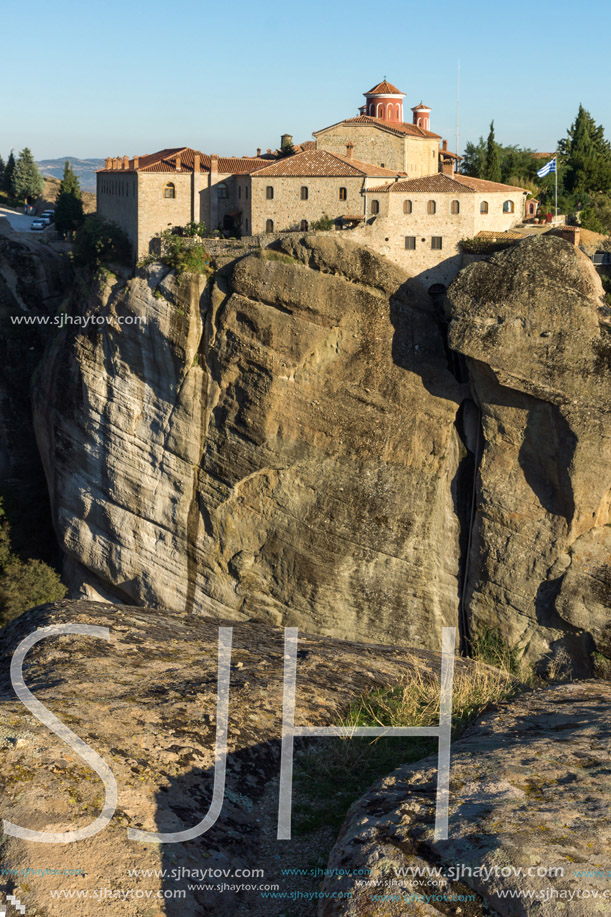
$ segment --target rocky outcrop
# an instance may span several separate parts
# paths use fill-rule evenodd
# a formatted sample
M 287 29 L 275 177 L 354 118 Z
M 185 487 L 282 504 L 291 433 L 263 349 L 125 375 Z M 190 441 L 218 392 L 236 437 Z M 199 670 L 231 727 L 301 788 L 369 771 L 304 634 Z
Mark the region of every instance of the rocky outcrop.
M 576 917 L 608 913 L 604 892 L 608 889 L 609 793 L 607 750 L 611 735 L 611 685 L 585 680 L 577 684 L 564 684 L 525 694 L 487 713 L 452 745 L 448 840 L 435 841 L 432 829 L 435 801 L 437 756 L 397 769 L 352 806 L 330 859 L 319 913 L 322 917 L 364 915 L 371 917 L 425 917 L 461 913 L 477 917 L 493 913 L 502 917 L 549 917 L 561 913 Z M 344 892 L 344 899 L 330 901 L 333 892 Z
M 126 284 L 113 281 L 74 304 L 86 315 L 103 314 L 110 323 L 63 331 L 42 366 L 36 395 L 38 437 L 50 488 L 57 531 L 75 594 L 300 626 L 322 634 L 439 648 L 441 625 L 461 623 L 466 638 L 498 627 L 509 644 L 519 644 L 531 662 L 558 667 L 567 653 L 577 672 L 603 671 L 610 652 L 608 624 L 611 490 L 608 409 L 611 372 L 609 318 L 598 276 L 584 254 L 559 238 L 534 237 L 462 271 L 448 292 L 447 315 L 397 267 L 339 234 L 288 235 L 273 245 L 223 264 L 214 277 L 175 276 L 154 264 Z
M 287 238 L 273 250 L 264 250 L 227 265 L 210 283 L 191 275 L 179 281 L 157 266 L 125 285 L 99 291 L 86 309 L 113 317 L 111 324 L 65 333 L 42 367 L 38 392 L 38 436 L 49 483 L 59 539 L 72 564 L 72 579 L 89 595 L 120 597 L 130 602 L 301 626 L 319 633 L 439 648 L 441 626 L 457 622 L 461 522 L 456 512 L 456 481 L 466 453 L 454 423 L 464 391 L 448 370 L 442 337 L 428 297 L 393 265 L 333 234 Z M 118 324 L 142 316 L 145 325 Z
M 286 900 L 268 900 L 261 890 L 318 887 L 318 881 L 283 876 L 282 867 L 304 866 L 299 839 L 276 841 L 277 793 L 283 701 L 283 631 L 261 623 L 220 622 L 233 628 L 229 698 L 226 789 L 219 819 L 209 831 L 192 840 L 161 845 L 128 840 L 127 827 L 155 833 L 192 829 L 209 812 L 215 757 L 219 621 L 199 615 L 87 602 L 62 602 L 27 612 L 0 631 L 0 723 L 2 818 L 20 827 L 49 833 L 84 829 L 100 815 L 105 797 L 104 785 L 84 759 L 25 709 L 15 696 L 8 677 L 10 661 L 20 641 L 40 628 L 75 624 L 108 628 L 108 641 L 99 636 L 48 636 L 28 651 L 23 680 L 34 696 L 102 757 L 114 775 L 118 789 L 117 808 L 111 821 L 97 835 L 72 843 L 37 843 L 4 833 L 0 856 L 0 892 L 14 894 L 30 914 L 49 917 L 113 915 L 188 917 L 235 914 L 277 917 L 286 913 Z M 437 674 L 439 654 L 332 640 L 299 634 L 295 725 L 336 725 L 345 709 L 366 691 L 399 683 L 416 670 Z M 467 671 L 469 663 L 457 659 L 457 671 Z M 300 798 L 295 787 L 295 809 Z
M 500 626 L 510 643 L 521 642 L 531 659 L 538 659 L 548 650 L 569 652 L 582 672 L 588 670 L 588 655 L 593 649 L 608 654 L 611 556 L 611 309 L 603 302 L 601 282 L 588 258 L 572 245 L 557 238 L 536 237 L 465 270 L 450 287 L 450 346 L 468 358 L 471 387 L 481 411 L 482 446 L 466 602 L 473 631 Z

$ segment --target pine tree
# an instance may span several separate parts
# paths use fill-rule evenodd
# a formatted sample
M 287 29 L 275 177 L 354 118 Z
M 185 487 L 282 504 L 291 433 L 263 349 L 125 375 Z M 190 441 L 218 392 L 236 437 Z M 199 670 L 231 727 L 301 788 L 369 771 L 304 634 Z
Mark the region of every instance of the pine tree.
M 487 141 L 486 155 L 483 178 L 490 181 L 501 182 L 501 176 L 502 178 L 499 148 L 495 140 L 494 127 L 494 120 L 490 125 L 490 130 Z
M 4 185 L 4 177 L 6 165 L 2 156 L 0 156 L 0 189 L 3 189 Z
M 55 211 L 55 224 L 57 231 L 63 234 L 74 231 L 80 227 L 84 220 L 84 216 L 80 185 L 77 177 L 66 160 L 63 178 L 60 184 Z
M 580 197 L 601 191 L 611 190 L 611 148 L 605 137 L 602 125 L 597 125 L 588 111 L 580 104 L 577 116 L 567 133 L 567 137 L 559 142 L 559 151 L 563 157 L 565 166 L 563 181 L 565 192 Z
M 14 195 L 14 176 L 16 165 L 15 158 L 13 150 L 11 150 L 5 167 L 3 179 L 2 190 L 10 195 Z
M 40 173 L 29 148 L 24 148 L 19 155 L 15 168 L 13 184 L 15 196 L 21 200 L 28 202 L 41 196 L 44 188 L 44 179 Z

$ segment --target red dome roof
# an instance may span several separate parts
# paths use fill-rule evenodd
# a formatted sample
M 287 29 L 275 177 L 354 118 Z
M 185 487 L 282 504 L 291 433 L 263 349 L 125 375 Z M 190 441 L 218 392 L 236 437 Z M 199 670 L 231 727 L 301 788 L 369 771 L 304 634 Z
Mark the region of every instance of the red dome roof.
M 374 94 L 397 94 L 404 95 L 400 89 L 391 84 L 385 79 L 384 80 L 365 93 L 363 94 L 366 96 Z

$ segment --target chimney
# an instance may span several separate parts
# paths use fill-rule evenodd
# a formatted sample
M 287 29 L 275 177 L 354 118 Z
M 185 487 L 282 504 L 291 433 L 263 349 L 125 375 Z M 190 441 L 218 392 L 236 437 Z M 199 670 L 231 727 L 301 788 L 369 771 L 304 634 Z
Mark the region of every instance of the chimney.
M 133 161 L 133 167 L 136 171 L 139 167 L 139 156 L 134 156 Z
M 442 143 L 442 149 L 443 151 L 447 151 L 448 147 L 448 142 L 447 140 L 443 140 Z
M 444 160 L 441 165 L 441 173 L 452 176 L 454 173 L 454 165 L 452 160 Z
M 112 159 L 108 156 L 105 160 L 105 169 L 108 170 L 112 169 Z
M 346 145 L 346 157 L 351 160 L 354 159 L 354 145 L 352 141 L 348 141 Z
M 286 133 L 281 136 L 281 151 L 287 151 L 291 149 L 293 145 L 293 139 L 292 135 Z
M 194 167 L 193 165 L 194 172 L 200 172 L 200 166 L 201 168 L 200 159 L 200 154 L 195 152 L 194 157 Z
M 261 148 L 257 148 L 256 152 L 257 158 L 261 156 Z
M 113 158 L 112 163 L 112 168 L 113 170 L 118 168 L 118 160 L 117 158 Z
M 210 157 L 210 173 L 218 173 L 218 160 L 219 158 L 217 154 L 212 154 Z
M 126 154 L 123 158 L 123 167 L 125 170 L 129 170 L 129 158 Z
M 181 153 L 177 154 L 175 159 L 176 171 L 181 171 Z

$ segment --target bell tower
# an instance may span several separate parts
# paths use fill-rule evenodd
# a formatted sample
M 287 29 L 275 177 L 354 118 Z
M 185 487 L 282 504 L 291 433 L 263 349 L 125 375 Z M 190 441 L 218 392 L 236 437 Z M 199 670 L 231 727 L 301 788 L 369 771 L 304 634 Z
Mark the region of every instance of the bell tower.
M 431 109 L 422 103 L 412 108 L 413 116 L 413 124 L 424 129 L 425 130 L 430 131 L 430 117 Z
M 404 93 L 385 79 L 365 93 L 366 103 L 361 109 L 361 114 L 391 122 L 403 122 L 403 105 Z

